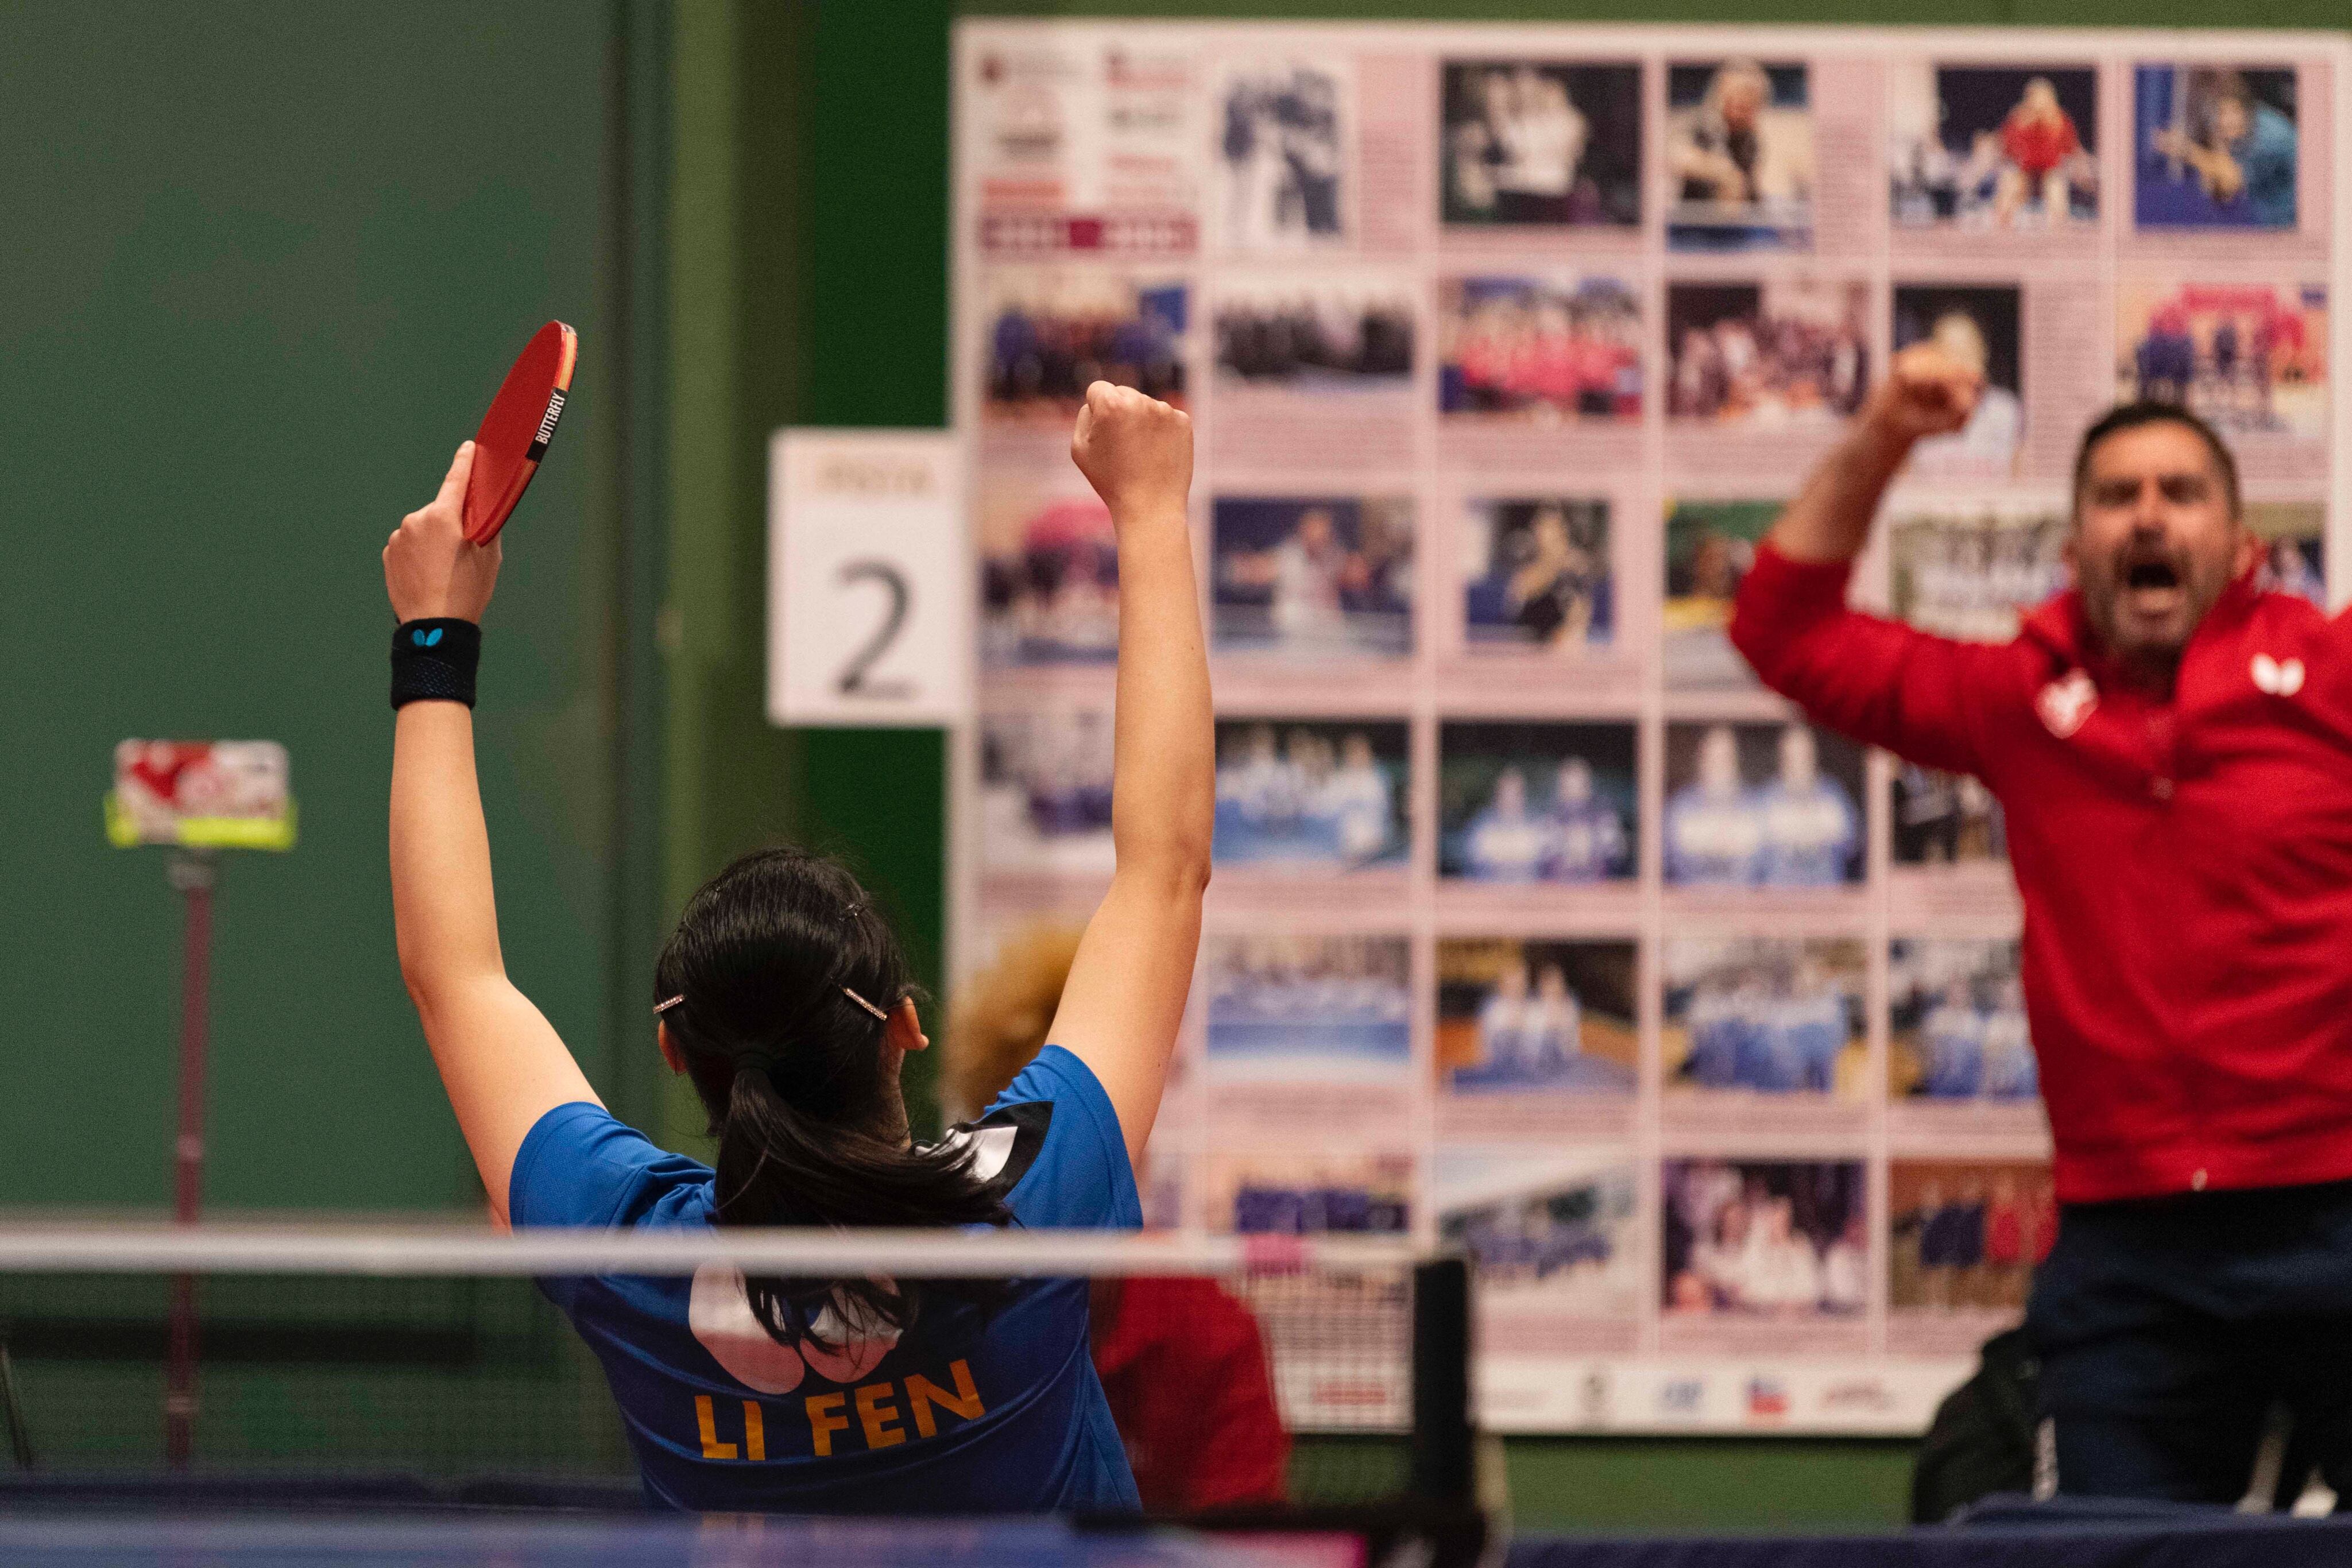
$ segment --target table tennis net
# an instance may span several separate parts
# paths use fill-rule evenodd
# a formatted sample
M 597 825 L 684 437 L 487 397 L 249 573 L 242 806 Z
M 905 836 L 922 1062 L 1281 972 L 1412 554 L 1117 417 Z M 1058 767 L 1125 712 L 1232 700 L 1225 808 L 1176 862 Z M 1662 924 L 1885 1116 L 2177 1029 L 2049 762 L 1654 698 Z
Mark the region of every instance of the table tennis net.
M 1085 1278 L 1098 1362 L 1154 1511 L 1188 1513 L 1213 1460 L 1270 1400 L 1289 1444 L 1272 1485 L 1291 1504 L 1339 1507 L 1469 1495 L 1467 1273 L 1398 1243 L 1333 1237 L 1283 1241 L 1058 1232 L 529 1232 L 512 1237 L 460 1228 L 0 1225 L 0 1464 L 20 1490 L 67 1477 L 407 1478 L 438 1489 L 516 1482 L 635 1489 L 636 1471 L 600 1365 L 538 1281 L 582 1275 L 681 1278 L 708 1268 L 814 1281 L 885 1275 L 916 1290 L 1000 1291 L 1036 1279 Z

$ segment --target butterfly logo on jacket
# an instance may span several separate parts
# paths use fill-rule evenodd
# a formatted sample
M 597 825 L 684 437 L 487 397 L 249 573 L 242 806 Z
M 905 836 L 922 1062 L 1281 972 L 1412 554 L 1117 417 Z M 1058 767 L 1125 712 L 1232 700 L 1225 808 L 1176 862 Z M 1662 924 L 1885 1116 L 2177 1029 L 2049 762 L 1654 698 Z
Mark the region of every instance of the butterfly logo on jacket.
M 2252 660 L 2251 675 L 2254 685 L 2264 694 L 2282 696 L 2293 696 L 2304 685 L 2306 672 L 2303 662 L 2298 657 L 2278 661 L 2266 654 L 2257 653 Z
M 2098 703 L 2097 687 L 2085 672 L 2076 669 L 2045 685 L 2036 698 L 2036 710 L 2046 728 L 2057 738 L 2069 739 L 2082 728 Z

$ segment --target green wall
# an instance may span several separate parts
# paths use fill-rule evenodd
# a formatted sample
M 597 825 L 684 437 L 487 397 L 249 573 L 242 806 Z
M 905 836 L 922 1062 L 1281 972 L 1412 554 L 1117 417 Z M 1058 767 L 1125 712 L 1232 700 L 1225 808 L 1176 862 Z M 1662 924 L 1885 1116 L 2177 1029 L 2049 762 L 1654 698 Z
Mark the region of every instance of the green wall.
M 158 1204 L 167 1199 L 181 927 L 162 852 L 108 849 L 99 821 L 113 743 L 126 737 L 272 737 L 290 747 L 302 841 L 290 855 L 232 855 L 218 893 L 209 1196 L 215 1205 L 401 1209 L 475 1203 L 478 1194 L 395 970 L 384 858 L 389 626 L 377 551 L 404 512 L 424 502 L 529 331 L 558 315 L 583 332 L 576 396 L 548 465 L 516 519 L 489 632 L 478 727 L 510 967 L 600 1078 L 608 1078 L 613 892 L 617 415 L 605 277 L 607 9 L 551 0 L 329 7 L 281 0 L 202 7 L 150 3 L 11 5 L 0 22 L 0 420 L 8 455 L 0 497 L 0 736 L 9 770 L 0 816 L 0 1009 L 11 1042 L 11 1091 L 0 1099 L 0 1204 Z
M 785 838 L 845 855 L 905 935 L 919 980 L 939 990 L 943 936 L 944 749 L 938 731 L 776 730 L 764 717 L 767 437 L 782 424 L 937 425 L 945 422 L 945 183 L 947 37 L 944 10 L 841 5 L 782 6 L 684 0 L 676 9 L 669 343 L 670 574 L 661 631 L 667 665 L 665 895 L 671 908 L 735 854 Z M 700 1110 L 674 1084 L 665 1129 L 673 1143 L 693 1143 Z M 910 1061 L 910 1100 L 927 1107 L 931 1061 Z

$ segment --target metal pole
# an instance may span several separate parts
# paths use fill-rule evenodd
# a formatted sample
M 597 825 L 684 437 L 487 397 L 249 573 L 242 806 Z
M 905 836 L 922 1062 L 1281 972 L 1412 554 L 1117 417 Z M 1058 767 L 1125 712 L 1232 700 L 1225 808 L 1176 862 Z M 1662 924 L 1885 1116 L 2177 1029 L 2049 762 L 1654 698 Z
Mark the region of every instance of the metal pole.
M 212 899 L 216 870 L 212 852 L 201 849 L 175 850 L 170 867 L 170 883 L 184 895 L 186 911 L 180 1040 L 177 1133 L 174 1149 L 174 1222 L 189 1226 L 199 1219 L 202 1193 Z M 192 1273 L 173 1278 L 169 1323 L 169 1354 L 164 1413 L 166 1461 L 173 1470 L 185 1470 L 190 1460 L 195 1408 L 196 1281 Z

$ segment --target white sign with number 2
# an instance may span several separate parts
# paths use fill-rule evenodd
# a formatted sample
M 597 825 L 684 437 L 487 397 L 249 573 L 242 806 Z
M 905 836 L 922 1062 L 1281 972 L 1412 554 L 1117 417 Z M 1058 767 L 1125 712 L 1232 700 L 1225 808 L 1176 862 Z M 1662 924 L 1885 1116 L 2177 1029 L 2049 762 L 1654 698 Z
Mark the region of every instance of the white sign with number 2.
M 771 444 L 768 709 L 772 722 L 788 726 L 945 726 L 970 711 L 973 656 L 961 450 L 955 434 L 942 431 L 792 428 L 777 431 Z

